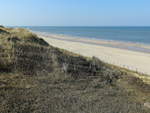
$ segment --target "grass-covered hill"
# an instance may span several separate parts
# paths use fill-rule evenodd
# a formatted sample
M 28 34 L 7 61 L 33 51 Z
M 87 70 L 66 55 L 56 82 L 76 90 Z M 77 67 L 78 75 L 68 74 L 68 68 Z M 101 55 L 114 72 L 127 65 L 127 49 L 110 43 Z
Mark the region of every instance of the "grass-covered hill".
M 150 92 L 149 79 L 143 75 L 123 69 L 105 63 L 94 57 L 92 58 L 86 58 L 76 54 L 60 49 L 51 46 L 46 42 L 32 33 L 27 30 L 19 28 L 6 28 L 1 26 L 0 29 L 0 103 L 0 113 L 149 113 L 150 109 Z

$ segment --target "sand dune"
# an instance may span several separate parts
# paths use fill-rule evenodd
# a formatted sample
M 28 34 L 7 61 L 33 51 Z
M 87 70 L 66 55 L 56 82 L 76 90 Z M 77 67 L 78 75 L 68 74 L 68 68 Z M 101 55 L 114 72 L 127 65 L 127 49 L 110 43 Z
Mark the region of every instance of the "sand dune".
M 45 36 L 43 35 L 38 35 L 41 37 L 45 40 L 51 45 L 76 53 L 81 54 L 81 55 L 90 57 L 95 56 L 99 58 L 103 61 L 109 63 L 126 68 L 143 73 L 148 74 L 150 75 L 150 54 L 148 53 L 133 51 L 129 51 L 131 50 L 117 48 L 102 46 L 102 45 L 86 43 L 86 39 L 83 39 L 80 41 L 81 39 L 76 39 L 76 41 L 70 39 L 67 36 L 65 40 L 64 36 L 62 40 L 60 35 L 55 36 L 55 37 L 52 35 Z M 83 40 L 85 41 L 84 43 Z M 90 41 L 89 39 L 88 42 Z

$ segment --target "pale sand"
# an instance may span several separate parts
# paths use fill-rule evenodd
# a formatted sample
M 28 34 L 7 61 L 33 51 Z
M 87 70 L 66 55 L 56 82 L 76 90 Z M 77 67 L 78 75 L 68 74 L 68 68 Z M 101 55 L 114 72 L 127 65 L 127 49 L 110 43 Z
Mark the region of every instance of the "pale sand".
M 46 36 L 42 34 L 43 35 L 38 35 L 46 41 L 51 45 L 60 48 L 65 49 L 67 50 L 81 55 L 90 57 L 95 56 L 99 58 L 101 60 L 105 62 L 119 66 L 130 69 L 130 70 L 137 71 L 141 73 L 149 74 L 150 76 L 150 54 L 148 53 L 133 51 L 129 51 L 131 50 L 117 48 L 109 47 L 104 46 L 96 44 L 91 44 L 87 42 L 91 41 L 91 42 L 95 40 L 80 39 L 77 39 L 72 41 L 70 37 L 66 37 L 59 35 L 50 35 L 50 34 Z M 105 41 L 102 43 L 106 43 Z M 111 40 L 110 43 L 112 43 Z M 86 42 L 83 42 L 84 41 Z

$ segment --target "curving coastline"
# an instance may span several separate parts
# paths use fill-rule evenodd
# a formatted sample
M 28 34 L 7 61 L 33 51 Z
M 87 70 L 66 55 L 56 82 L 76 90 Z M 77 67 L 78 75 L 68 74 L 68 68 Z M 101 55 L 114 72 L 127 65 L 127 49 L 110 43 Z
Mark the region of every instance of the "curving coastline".
M 80 38 L 75 38 L 63 35 L 49 34 L 42 33 L 36 32 L 37 35 L 45 40 L 50 44 L 56 47 L 62 48 L 82 55 L 90 57 L 95 56 L 99 58 L 105 62 L 119 66 L 125 68 L 135 71 L 140 72 L 138 73 L 150 74 L 150 69 L 149 71 L 150 63 L 150 53 L 149 55 L 150 50 L 150 46 L 148 45 L 137 44 L 131 43 L 127 43 L 111 41 L 107 41 L 95 40 Z

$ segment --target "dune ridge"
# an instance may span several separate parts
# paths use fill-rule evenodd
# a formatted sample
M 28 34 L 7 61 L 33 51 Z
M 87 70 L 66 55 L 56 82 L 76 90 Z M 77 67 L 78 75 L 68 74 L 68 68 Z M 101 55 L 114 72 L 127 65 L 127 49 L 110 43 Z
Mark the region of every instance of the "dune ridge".
M 0 112 L 3 113 L 121 113 L 149 113 L 150 91 L 150 82 L 147 78 L 147 76 L 134 72 L 109 64 L 105 63 L 96 57 L 85 57 L 79 54 L 74 53 L 63 49 L 52 46 L 53 42 L 47 42 L 43 39 L 39 37 L 35 34 L 25 29 L 19 28 L 7 28 L 3 27 L 3 33 L 0 33 L 0 102 Z

